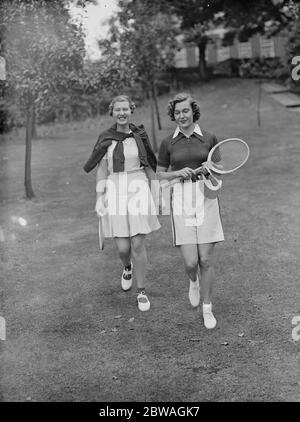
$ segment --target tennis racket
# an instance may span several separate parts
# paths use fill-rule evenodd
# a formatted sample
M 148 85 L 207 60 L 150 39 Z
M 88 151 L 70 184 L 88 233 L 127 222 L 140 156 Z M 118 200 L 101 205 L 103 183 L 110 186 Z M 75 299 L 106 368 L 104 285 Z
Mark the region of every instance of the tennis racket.
M 103 224 L 102 217 L 104 216 L 103 199 L 103 195 L 102 195 L 97 198 L 97 199 L 95 207 L 95 211 L 97 212 L 98 220 L 98 228 L 99 246 L 100 250 L 103 250 L 104 248 L 104 241 Z
M 222 175 L 233 173 L 247 162 L 250 152 L 249 148 L 246 142 L 238 138 L 228 138 L 215 145 L 210 151 L 206 162 L 194 171 L 197 175 L 202 174 L 202 175 L 208 172 L 213 180 L 215 180 L 215 185 L 207 181 L 205 177 L 203 177 L 204 182 L 210 190 L 219 190 L 222 185 L 222 181 L 213 176 L 211 172 Z M 165 188 L 183 180 L 182 178 L 176 178 L 170 181 L 161 181 L 161 187 Z
M 103 250 L 104 248 L 104 236 L 103 232 L 102 221 L 101 217 L 99 217 L 99 226 L 98 230 L 99 238 L 99 246 L 100 250 Z

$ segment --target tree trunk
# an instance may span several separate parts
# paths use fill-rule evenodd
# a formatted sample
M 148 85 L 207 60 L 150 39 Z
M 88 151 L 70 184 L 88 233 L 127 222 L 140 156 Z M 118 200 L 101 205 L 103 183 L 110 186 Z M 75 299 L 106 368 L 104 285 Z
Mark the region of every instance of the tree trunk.
M 68 105 L 68 114 L 69 122 L 72 122 L 73 120 L 73 114 L 72 105 Z
M 152 145 L 154 153 L 157 153 L 158 149 L 156 136 L 155 125 L 155 113 L 154 109 L 155 107 L 154 100 L 155 99 L 151 98 L 151 127 Z
M 155 107 L 157 121 L 159 131 L 160 130 L 162 129 L 160 116 L 158 104 L 157 99 L 155 86 L 153 83 L 152 90 L 152 97 Z
M 25 160 L 25 180 L 24 182 L 26 198 L 30 199 L 34 197 L 35 196 L 32 188 L 31 177 L 31 160 L 32 138 L 32 130 L 34 107 L 31 103 L 29 105 L 27 113 L 26 132 L 26 137 Z
M 36 110 L 34 105 L 33 104 L 32 119 L 32 130 L 31 135 L 32 139 L 37 139 L 37 135 L 36 120 Z
M 207 80 L 207 69 L 205 55 L 206 50 L 207 42 L 203 42 L 198 45 L 199 53 L 199 74 L 201 79 L 203 80 Z
M 92 106 L 89 102 L 87 108 L 88 114 L 88 118 L 92 118 L 93 114 Z
M 261 112 L 260 114 L 261 106 L 261 102 L 262 86 L 261 87 L 262 82 L 263 81 L 259 80 L 258 85 L 258 92 L 257 109 L 257 123 L 259 128 L 261 125 Z
M 142 88 L 144 100 L 146 98 L 148 100 L 150 99 L 149 88 L 148 84 L 147 84 L 143 82 L 142 83 Z
M 59 118 L 59 114 L 58 109 L 56 106 L 54 110 L 55 115 L 54 120 L 54 124 L 58 123 Z

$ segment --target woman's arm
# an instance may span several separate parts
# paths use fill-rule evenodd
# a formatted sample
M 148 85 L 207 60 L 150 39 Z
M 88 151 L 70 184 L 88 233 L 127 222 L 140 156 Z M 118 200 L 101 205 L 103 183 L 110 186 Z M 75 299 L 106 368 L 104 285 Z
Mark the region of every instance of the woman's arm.
M 150 183 L 153 180 L 157 180 L 157 175 L 155 171 L 149 166 L 148 167 L 144 167 L 144 169 Z
M 178 178 L 188 179 L 195 175 L 195 171 L 193 169 L 186 167 L 180 170 L 174 171 L 168 171 L 168 168 L 160 166 L 159 167 L 158 165 L 156 174 L 158 179 L 161 180 L 167 180 L 169 181 Z
M 198 169 L 197 174 L 201 174 L 205 176 L 205 177 L 209 179 L 213 182 L 212 178 L 213 179 L 223 180 L 222 174 L 214 172 L 214 171 L 209 168 L 208 170 L 205 166 L 207 163 L 207 161 L 206 161 L 202 163 L 202 167 L 203 166 L 199 171 Z M 223 170 L 223 167 L 221 163 L 214 163 L 214 165 L 215 167 L 221 169 L 219 170 Z

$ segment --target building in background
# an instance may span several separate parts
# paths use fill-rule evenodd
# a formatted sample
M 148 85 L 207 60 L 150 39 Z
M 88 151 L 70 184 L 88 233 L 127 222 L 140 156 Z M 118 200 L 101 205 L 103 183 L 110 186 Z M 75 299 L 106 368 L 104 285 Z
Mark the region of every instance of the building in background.
M 213 42 L 208 43 L 206 51 L 206 60 L 208 65 L 213 66 L 230 58 L 235 59 L 261 58 L 268 57 L 285 57 L 285 52 L 286 38 L 280 35 L 275 37 L 269 38 L 256 34 L 246 42 L 239 42 L 236 38 L 231 46 L 222 46 L 222 40 L 225 30 L 223 29 L 217 29 L 215 30 L 209 31 L 209 35 L 213 40 Z M 190 68 L 197 67 L 199 62 L 199 54 L 197 46 L 185 46 L 176 54 L 175 61 L 175 67 L 180 68 Z

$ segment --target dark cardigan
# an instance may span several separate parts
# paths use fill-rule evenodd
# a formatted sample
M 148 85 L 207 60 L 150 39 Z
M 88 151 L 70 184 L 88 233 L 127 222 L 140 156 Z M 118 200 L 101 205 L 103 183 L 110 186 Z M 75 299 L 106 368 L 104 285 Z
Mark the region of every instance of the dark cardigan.
M 143 125 L 136 126 L 133 124 L 129 125 L 132 132 L 131 134 L 126 134 L 116 131 L 116 124 L 109 129 L 100 134 L 91 155 L 83 168 L 88 173 L 95 168 L 105 155 L 109 146 L 111 145 L 113 140 L 120 141 L 122 142 L 126 137 L 133 136 L 137 144 L 139 157 L 141 166 L 146 167 L 150 166 L 155 173 L 157 165 L 157 160 L 150 144 L 148 136 Z M 124 156 L 118 155 L 120 156 L 115 157 L 113 162 L 114 168 L 114 172 L 124 171 Z

